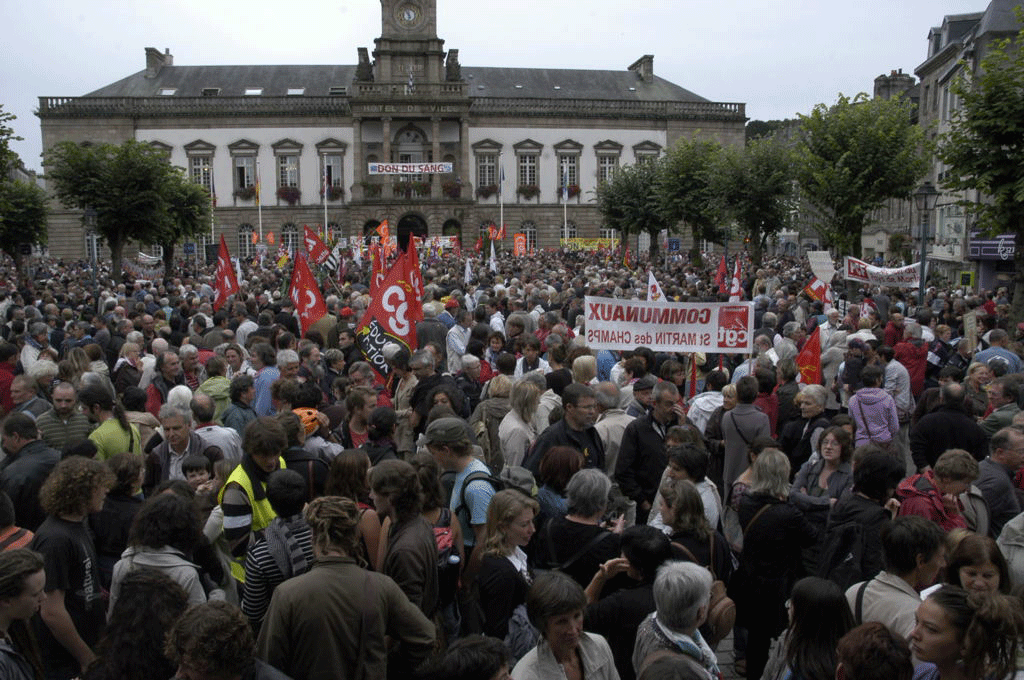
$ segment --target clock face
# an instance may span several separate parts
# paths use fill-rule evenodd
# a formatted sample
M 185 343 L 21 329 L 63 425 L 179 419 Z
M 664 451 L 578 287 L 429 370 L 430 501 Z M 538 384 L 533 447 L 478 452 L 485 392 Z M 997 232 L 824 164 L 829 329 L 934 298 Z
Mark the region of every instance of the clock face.
M 398 7 L 396 17 L 400 25 L 407 28 L 415 26 L 420 21 L 420 11 L 417 6 L 410 4 L 403 4 Z

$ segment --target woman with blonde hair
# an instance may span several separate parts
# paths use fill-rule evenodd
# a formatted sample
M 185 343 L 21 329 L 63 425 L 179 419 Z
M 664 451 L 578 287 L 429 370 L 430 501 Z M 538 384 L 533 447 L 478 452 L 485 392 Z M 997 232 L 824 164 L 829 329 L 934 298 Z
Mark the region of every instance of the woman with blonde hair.
M 141 351 L 138 344 L 131 342 L 126 342 L 121 348 L 113 373 L 113 382 L 116 394 L 120 397 L 128 387 L 138 387 L 142 373 Z
M 478 580 L 483 617 L 483 633 L 512 643 L 507 636 L 519 629 L 518 622 L 524 621 L 526 595 L 533 581 L 533 575 L 523 550 L 535 532 L 534 519 L 539 510 L 538 502 L 515 488 L 498 491 L 492 498 L 487 510 L 486 541 L 482 547 L 483 555 Z M 536 641 L 531 639 L 527 645 L 508 644 L 513 655 L 517 660 L 534 646 Z
M 505 465 L 521 466 L 527 452 L 536 440 L 539 434 L 532 424 L 532 420 L 537 410 L 542 392 L 537 385 L 530 381 L 521 380 L 512 387 L 510 403 L 511 409 L 502 419 L 498 429 L 498 433 Z
M 790 500 L 790 466 L 788 458 L 780 450 L 769 448 L 762 451 L 752 465 L 753 478 L 749 494 L 739 499 L 739 522 L 744 534 L 739 571 L 739 587 L 730 592 L 737 605 L 737 623 L 748 628 L 747 661 L 748 677 L 761 677 L 767 660 L 771 639 L 781 633 L 787 625 L 787 614 L 784 604 L 796 580 L 803 572 L 801 561 L 802 550 L 815 542 L 817 535 L 800 510 Z
M 589 355 L 578 356 L 573 360 L 571 368 L 574 382 L 582 384 L 591 385 L 596 382 L 597 370 L 596 357 Z

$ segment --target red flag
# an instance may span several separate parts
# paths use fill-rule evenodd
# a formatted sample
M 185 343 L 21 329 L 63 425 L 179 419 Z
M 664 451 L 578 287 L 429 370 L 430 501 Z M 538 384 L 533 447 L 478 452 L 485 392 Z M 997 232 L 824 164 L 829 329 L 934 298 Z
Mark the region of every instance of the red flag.
M 315 279 L 304 257 L 297 255 L 293 269 L 289 294 L 298 312 L 303 337 L 311 326 L 325 316 L 327 312 L 325 303 Z
M 498 233 L 496 225 L 492 222 L 488 227 L 488 236 L 489 240 L 496 240 L 498 237 Z
M 481 253 L 483 248 L 483 235 L 479 235 L 475 245 L 475 250 L 477 253 Z
M 822 385 L 820 328 L 816 327 L 797 356 L 796 361 L 801 380 L 806 385 L 815 384 Z
M 500 240 L 504 240 L 504 239 L 506 235 L 506 225 L 503 223 L 498 231 L 497 235 L 497 239 Z
M 370 244 L 370 255 L 372 262 L 372 270 L 370 282 L 370 295 L 375 296 L 379 288 L 379 286 L 385 275 L 383 261 L 383 254 L 381 248 L 376 244 Z
M 740 257 L 737 254 L 734 272 L 729 293 L 730 297 L 729 302 L 737 302 L 742 300 L 743 294 L 741 283 Z
M 417 348 L 415 322 L 422 319 L 422 281 L 419 270 L 418 259 L 413 249 L 409 249 L 389 270 L 380 284 L 377 293 L 373 294 L 370 304 L 357 326 L 357 338 L 364 357 L 382 378 L 386 378 L 390 370 L 383 356 L 383 347 L 390 342 L 402 344 L 411 350 Z
M 526 256 L 527 252 L 527 241 L 526 234 L 522 233 L 516 233 L 514 236 L 514 256 Z
M 459 259 L 463 256 L 462 255 L 461 240 L 459 236 L 455 236 L 453 240 L 454 253 L 456 258 Z
M 320 266 L 330 256 L 330 252 L 325 245 L 319 236 L 311 229 L 304 224 L 304 245 L 311 261 Z
M 715 279 L 715 282 L 719 288 L 719 292 L 723 294 L 729 292 L 726 285 L 727 271 L 727 266 L 724 253 L 719 264 Z
M 390 237 L 389 224 L 387 220 L 383 220 L 385 221 L 380 222 L 376 228 L 376 230 L 381 239 L 381 241 L 385 243 L 390 241 Z
M 215 295 L 212 308 L 217 311 L 224 303 L 230 295 L 238 292 L 239 288 L 234 270 L 232 266 L 224 235 L 221 235 L 217 265 L 215 287 Z
M 697 394 L 697 366 L 696 355 L 692 354 L 690 358 L 690 364 L 691 368 L 690 375 L 690 379 L 688 387 L 688 400 L 692 400 Z

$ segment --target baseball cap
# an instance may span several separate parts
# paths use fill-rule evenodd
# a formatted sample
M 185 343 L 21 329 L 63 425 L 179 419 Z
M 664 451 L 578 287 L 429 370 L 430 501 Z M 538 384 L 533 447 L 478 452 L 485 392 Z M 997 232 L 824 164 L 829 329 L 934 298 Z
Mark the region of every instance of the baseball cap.
M 462 419 L 451 417 L 437 419 L 429 424 L 424 435 L 424 443 L 428 445 L 438 443 L 454 443 L 468 440 L 466 427 L 466 423 Z

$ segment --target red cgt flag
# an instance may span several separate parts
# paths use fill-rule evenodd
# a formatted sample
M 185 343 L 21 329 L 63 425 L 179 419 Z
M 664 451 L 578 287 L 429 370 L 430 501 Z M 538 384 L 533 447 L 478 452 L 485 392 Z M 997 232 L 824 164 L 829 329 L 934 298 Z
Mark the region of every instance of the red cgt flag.
M 383 350 L 388 343 L 394 342 L 405 346 L 411 350 L 417 347 L 415 322 L 422 319 L 422 302 L 423 288 L 419 270 L 418 258 L 411 247 L 395 263 L 384 277 L 357 327 L 357 341 L 365 359 L 384 380 L 391 371 L 384 357 Z
M 723 294 L 728 292 L 728 288 L 726 283 L 727 273 L 727 266 L 724 253 L 719 264 L 715 279 L 715 283 L 718 285 L 719 293 Z
M 232 266 L 224 235 L 221 235 L 217 265 L 215 287 L 215 295 L 212 308 L 217 311 L 226 301 L 229 296 L 238 292 L 239 288 L 234 270 Z
M 822 384 L 820 328 L 816 328 L 806 342 L 803 348 L 797 356 L 796 361 L 802 383 L 806 385 L 815 384 Z
M 316 281 L 304 257 L 297 254 L 295 261 L 289 291 L 289 295 L 298 313 L 303 337 L 311 326 L 325 316 L 327 312 L 325 303 Z
M 304 225 L 304 245 L 311 261 L 320 266 L 330 255 L 330 251 L 323 242 L 317 233 L 315 232 L 306 225 Z

